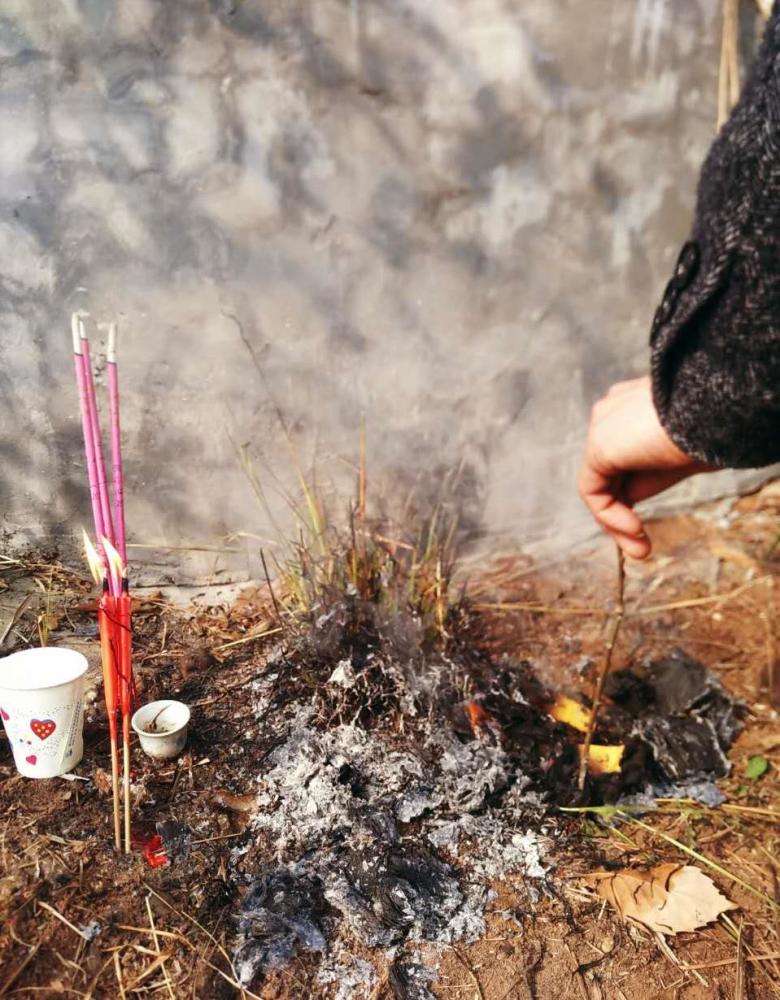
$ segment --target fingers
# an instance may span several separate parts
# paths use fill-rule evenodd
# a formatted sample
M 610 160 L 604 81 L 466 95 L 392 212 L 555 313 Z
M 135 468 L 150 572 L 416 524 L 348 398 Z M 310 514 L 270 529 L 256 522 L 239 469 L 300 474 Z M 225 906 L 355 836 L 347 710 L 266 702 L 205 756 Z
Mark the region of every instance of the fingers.
M 648 557 L 652 550 L 652 546 L 650 538 L 644 533 L 638 537 L 622 535 L 611 532 L 610 533 L 616 543 L 629 558 L 638 560 L 642 560 Z
M 612 477 L 599 472 L 598 467 L 586 461 L 581 468 L 578 480 L 578 489 L 583 500 L 602 529 L 611 535 L 629 557 L 640 559 L 644 558 L 650 553 L 650 542 L 646 535 L 642 521 L 630 505 L 622 499 L 622 477 Z
M 633 558 L 644 558 L 649 554 L 650 546 L 642 521 L 633 508 L 636 503 L 655 495 L 687 477 L 706 468 L 679 449 L 663 428 L 653 401 L 651 380 L 647 377 L 616 383 L 592 408 L 584 458 L 578 481 L 580 495 L 600 526 L 614 537 L 625 553 Z

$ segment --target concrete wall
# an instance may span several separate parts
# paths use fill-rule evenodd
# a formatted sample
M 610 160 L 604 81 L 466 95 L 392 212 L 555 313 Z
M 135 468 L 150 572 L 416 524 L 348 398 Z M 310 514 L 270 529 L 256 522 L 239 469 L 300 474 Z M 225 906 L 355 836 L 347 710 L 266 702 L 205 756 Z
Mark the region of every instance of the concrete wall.
M 364 416 L 375 488 L 393 495 L 415 485 L 424 503 L 448 469 L 461 464 L 459 495 L 467 523 L 496 537 L 575 539 L 589 529 L 572 486 L 588 405 L 613 379 L 645 371 L 649 321 L 689 224 L 697 171 L 714 130 L 720 4 L 712 0 L 191 0 L 5 0 L 0 6 L 0 455 L 0 500 L 6 544 L 65 537 L 90 522 L 67 320 L 76 307 L 120 324 L 129 533 L 137 541 L 216 543 L 230 531 L 273 533 L 240 465 L 234 445 L 249 445 L 275 508 L 274 478 L 289 486 L 293 464 L 280 417 L 304 466 L 316 455 L 321 479 L 349 480 Z M 230 572 L 257 571 L 243 556 Z M 753 13 L 744 17 L 750 47 Z

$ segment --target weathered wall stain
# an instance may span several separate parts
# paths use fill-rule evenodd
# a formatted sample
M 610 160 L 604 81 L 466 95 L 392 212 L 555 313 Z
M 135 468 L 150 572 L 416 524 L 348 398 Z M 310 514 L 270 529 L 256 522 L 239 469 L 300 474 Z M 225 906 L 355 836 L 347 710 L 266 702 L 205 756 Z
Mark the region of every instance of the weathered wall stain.
M 516 540 L 579 538 L 589 528 L 572 486 L 588 405 L 614 379 L 644 371 L 649 319 L 690 221 L 697 171 L 714 129 L 718 40 L 717 5 L 707 0 L 607 0 L 507 3 L 502 0 L 336 0 L 127 2 L 8 0 L 0 13 L 0 417 L 0 505 L 6 537 L 16 544 L 69 534 L 90 521 L 68 337 L 68 314 L 77 307 L 120 324 L 130 534 L 135 540 L 212 541 L 235 530 L 272 533 L 237 461 L 235 446 L 251 446 L 280 519 L 286 516 L 273 479 L 290 484 L 290 451 L 279 417 L 305 464 L 317 453 L 321 473 L 346 482 L 352 474 L 337 456 L 355 457 L 360 420 L 365 419 L 376 488 L 436 493 L 443 470 L 463 463 L 465 521 L 475 529 Z M 725 487 L 711 480 L 687 486 L 690 497 Z M 237 572 L 252 572 L 255 564 L 241 559 Z

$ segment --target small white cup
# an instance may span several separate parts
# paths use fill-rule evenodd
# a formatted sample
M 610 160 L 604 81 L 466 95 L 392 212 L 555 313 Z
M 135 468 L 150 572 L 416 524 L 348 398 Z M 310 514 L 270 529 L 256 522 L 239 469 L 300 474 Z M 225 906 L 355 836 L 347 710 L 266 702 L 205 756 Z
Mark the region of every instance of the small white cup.
M 184 703 L 173 700 L 159 700 L 143 706 L 134 713 L 131 722 L 133 729 L 139 737 L 142 749 L 150 757 L 164 759 L 176 757 L 183 749 L 186 743 L 188 722 L 190 718 L 190 710 Z
M 49 778 L 70 772 L 83 758 L 83 707 L 84 679 L 88 666 L 87 659 L 77 651 L 62 647 L 42 647 L 17 652 L 0 660 L 0 713 L 13 753 L 16 767 L 22 775 L 34 778 Z

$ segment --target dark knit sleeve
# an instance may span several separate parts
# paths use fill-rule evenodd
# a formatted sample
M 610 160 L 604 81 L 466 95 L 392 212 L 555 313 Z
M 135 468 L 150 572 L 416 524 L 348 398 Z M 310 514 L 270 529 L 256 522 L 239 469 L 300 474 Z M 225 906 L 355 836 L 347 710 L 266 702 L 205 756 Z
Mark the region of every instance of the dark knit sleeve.
M 693 235 L 683 248 L 676 269 L 654 318 L 650 342 L 654 401 L 663 425 L 679 448 L 699 460 L 721 466 L 754 467 L 780 461 L 780 0 L 776 1 L 759 53 L 736 108 L 711 148 L 700 177 Z

